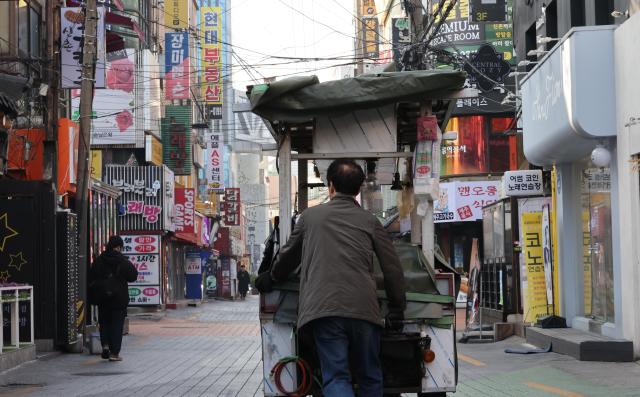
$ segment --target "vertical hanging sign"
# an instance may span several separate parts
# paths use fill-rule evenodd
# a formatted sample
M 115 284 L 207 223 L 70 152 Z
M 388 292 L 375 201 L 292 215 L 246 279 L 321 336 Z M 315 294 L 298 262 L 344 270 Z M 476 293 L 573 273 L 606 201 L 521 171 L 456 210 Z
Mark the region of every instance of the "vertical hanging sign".
M 202 7 L 200 24 L 203 32 L 202 49 L 202 91 L 201 95 L 207 107 L 207 115 L 209 119 L 222 119 L 223 90 L 222 83 L 222 16 L 220 7 Z
M 207 189 L 209 193 L 220 193 L 224 191 L 223 159 L 223 152 L 224 148 L 223 135 L 219 132 L 212 132 L 210 134 L 210 147 L 208 153 L 206 168 Z
M 240 188 L 226 188 L 225 190 L 224 213 L 225 211 L 224 220 L 226 226 L 240 226 Z
M 165 79 L 166 83 L 165 92 L 165 99 L 169 100 L 178 99 L 189 99 L 189 63 L 189 38 L 188 33 L 184 32 L 178 33 L 165 33 Z
M 82 37 L 84 30 L 84 15 L 80 7 L 63 7 L 60 12 L 61 20 L 60 25 L 61 67 L 61 88 L 80 88 L 81 82 L 81 57 L 82 55 L 80 38 Z M 95 74 L 95 88 L 105 88 L 105 82 L 106 53 L 105 30 L 105 8 L 100 6 L 97 10 L 98 15 L 97 32 L 97 58 Z
M 166 0 L 164 7 L 164 24 L 167 28 L 178 29 L 184 29 L 188 28 L 188 24 L 189 18 L 188 13 L 189 1 L 185 0 Z
M 195 189 L 191 188 L 175 188 L 175 204 L 174 208 L 175 212 L 175 231 L 182 233 L 195 233 Z

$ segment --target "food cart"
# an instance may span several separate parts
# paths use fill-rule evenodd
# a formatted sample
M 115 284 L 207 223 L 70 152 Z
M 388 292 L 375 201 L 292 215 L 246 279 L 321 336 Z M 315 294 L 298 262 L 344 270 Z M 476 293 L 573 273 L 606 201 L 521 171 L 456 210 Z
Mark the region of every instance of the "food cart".
M 404 270 L 407 287 L 407 306 L 403 328 L 399 333 L 384 329 L 381 350 L 385 396 L 416 392 L 420 396 L 434 396 L 456 391 L 457 361 L 455 335 L 455 301 L 459 277 L 447 268 L 438 266 L 434 260 L 433 200 L 438 194 L 440 147 L 443 136 L 440 126 L 444 126 L 457 99 L 477 95 L 476 90 L 463 89 L 465 73 L 449 71 L 415 71 L 373 74 L 322 83 L 315 77 L 299 77 L 248 87 L 251 110 L 265 120 L 278 146 L 277 164 L 279 175 L 279 219 L 292 219 L 291 162 L 298 161 L 299 172 L 298 211 L 305 209 L 307 161 L 314 161 L 321 176 L 332 159 L 351 158 L 365 163 L 367 181 L 378 185 L 391 184 L 405 199 L 396 224 L 402 223 L 405 232 L 395 233 L 394 243 Z M 274 284 L 274 292 L 262 295 L 260 313 L 264 374 L 264 396 L 296 395 L 321 395 L 319 367 L 310 338 L 295 326 L 297 318 L 298 279 L 294 277 L 286 282 Z M 387 309 L 381 273 L 376 263 L 376 277 L 383 316 Z M 280 222 L 278 241 L 284 244 L 290 235 L 292 222 Z M 365 204 L 371 202 L 364 187 L 361 200 Z M 388 228 L 395 222 L 386 222 Z

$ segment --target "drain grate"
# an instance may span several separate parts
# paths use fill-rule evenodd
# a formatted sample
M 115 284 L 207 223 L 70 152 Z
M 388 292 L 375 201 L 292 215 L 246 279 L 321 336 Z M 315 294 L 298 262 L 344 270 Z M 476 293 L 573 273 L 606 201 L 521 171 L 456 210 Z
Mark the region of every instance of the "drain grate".
M 121 371 L 116 371 L 104 372 L 96 371 L 94 372 L 86 372 L 74 373 L 71 375 L 80 376 L 86 376 L 90 377 L 99 376 L 108 376 L 125 375 L 130 373 L 131 372 Z

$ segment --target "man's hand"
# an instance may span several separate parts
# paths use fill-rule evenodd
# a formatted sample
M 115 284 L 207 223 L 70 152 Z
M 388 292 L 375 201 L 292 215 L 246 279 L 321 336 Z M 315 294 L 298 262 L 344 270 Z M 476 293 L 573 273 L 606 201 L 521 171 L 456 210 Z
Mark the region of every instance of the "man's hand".
M 387 328 L 395 332 L 401 332 L 403 327 L 404 314 L 403 310 L 395 308 L 392 309 L 390 308 L 386 318 L 385 319 L 385 324 Z
M 256 278 L 255 285 L 256 289 L 261 293 L 265 293 L 272 292 L 273 290 L 273 280 L 270 273 L 268 271 L 261 274 Z

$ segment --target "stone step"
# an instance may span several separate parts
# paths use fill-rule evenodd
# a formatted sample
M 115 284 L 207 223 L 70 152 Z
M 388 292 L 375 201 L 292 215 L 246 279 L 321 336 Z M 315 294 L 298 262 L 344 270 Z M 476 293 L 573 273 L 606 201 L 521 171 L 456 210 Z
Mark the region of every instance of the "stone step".
M 545 347 L 551 344 L 552 352 L 571 356 L 578 360 L 583 361 L 620 362 L 632 362 L 634 357 L 633 348 L 633 342 L 626 340 L 612 338 L 598 334 L 583 331 L 573 328 L 566 328 L 546 329 L 535 327 L 526 327 L 526 342 L 539 347 Z

